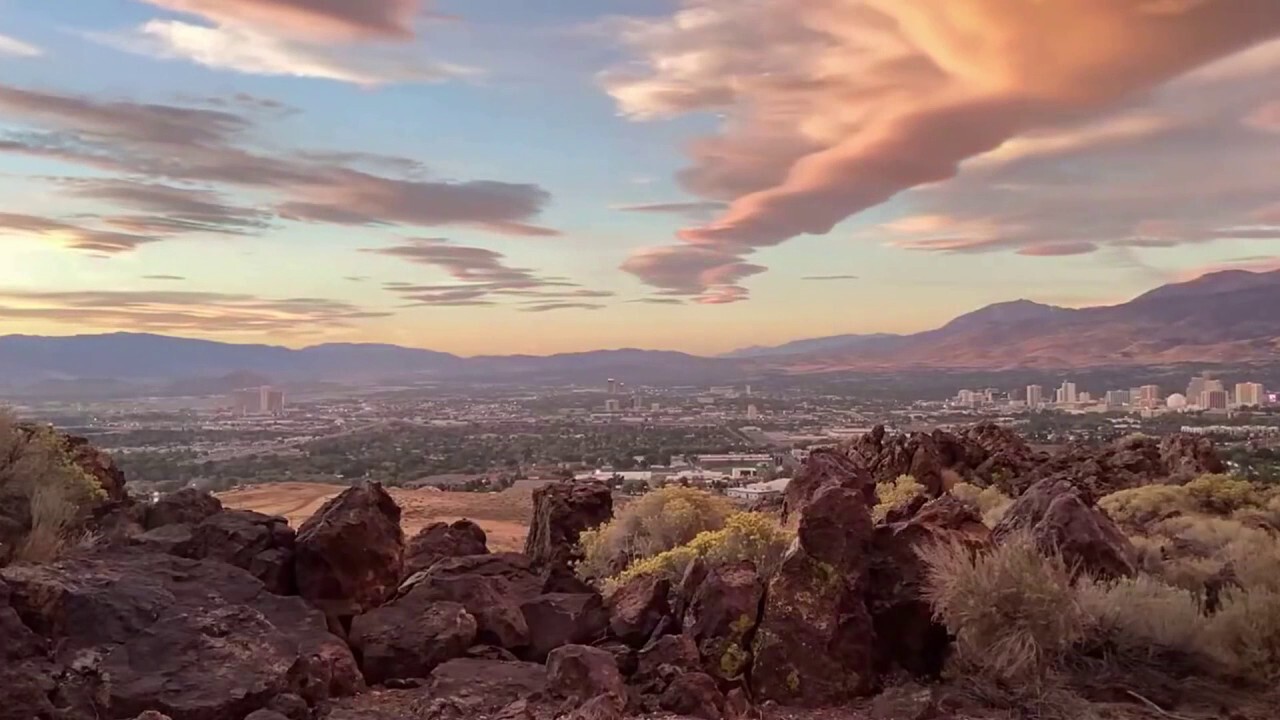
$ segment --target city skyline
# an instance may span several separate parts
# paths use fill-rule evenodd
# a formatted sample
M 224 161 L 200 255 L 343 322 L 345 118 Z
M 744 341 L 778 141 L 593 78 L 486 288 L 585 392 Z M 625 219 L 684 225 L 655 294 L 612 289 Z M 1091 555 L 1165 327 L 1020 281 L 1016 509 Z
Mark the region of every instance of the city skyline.
M 1270 0 L 1163 2 L 964 0 L 915 10 L 887 0 L 628 0 L 539 4 L 510 0 L 373 0 L 351 5 L 313 0 L 0 0 L 0 158 L 0 332 L 51 335 L 129 331 L 297 347 L 326 342 L 385 342 L 464 354 L 554 353 L 617 347 L 651 347 L 707 354 L 838 333 L 920 332 L 987 304 L 1022 298 L 1069 307 L 1121 303 L 1152 288 L 1220 269 L 1280 269 L 1280 192 L 1272 170 L 1280 160 L 1280 100 L 1265 83 L 1280 67 L 1280 6 Z

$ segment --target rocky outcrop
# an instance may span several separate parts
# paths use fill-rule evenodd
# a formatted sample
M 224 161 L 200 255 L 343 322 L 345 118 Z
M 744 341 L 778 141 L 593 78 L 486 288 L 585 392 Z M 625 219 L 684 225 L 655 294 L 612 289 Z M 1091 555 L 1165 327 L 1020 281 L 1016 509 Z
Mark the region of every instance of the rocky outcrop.
M 784 495 L 782 514 L 784 520 L 793 517 L 798 517 L 808 503 L 822 488 L 833 485 L 849 488 L 862 493 L 867 503 L 875 505 L 875 481 L 862 462 L 838 450 L 825 448 L 812 451 L 803 470 L 789 483 Z
M 870 565 L 867 602 L 872 616 L 877 645 L 876 660 L 877 670 L 882 673 L 900 668 L 915 675 L 933 677 L 941 673 L 949 652 L 951 641 L 946 627 L 934 620 L 932 608 L 923 595 L 928 571 L 918 552 L 937 543 L 959 543 L 977 552 L 989 546 L 990 532 L 975 509 L 949 494 L 925 503 L 908 518 L 876 526 L 869 551 Z
M 400 524 L 400 509 L 378 482 L 363 481 L 326 502 L 298 531 L 296 543 L 295 573 L 299 594 L 333 617 L 347 619 L 378 606 L 393 596 L 401 578 L 403 563 L 403 534 Z
M 462 605 L 450 602 L 435 602 L 411 594 L 354 618 L 349 635 L 349 642 L 357 657 L 365 678 L 370 684 L 382 684 L 390 680 L 404 678 L 425 678 L 437 665 L 462 656 L 477 638 L 477 622 Z
M 519 606 L 529 631 L 529 642 L 524 651 L 525 659 L 537 662 L 545 661 L 549 653 L 562 646 L 579 644 L 588 645 L 602 639 L 609 629 L 609 614 L 600 595 L 596 593 L 548 593 L 526 601 Z
M 740 680 L 751 664 L 750 648 L 760 613 L 764 592 L 764 585 L 752 562 L 744 562 L 711 569 L 694 594 L 683 619 L 683 629 L 697 644 L 707 673 L 723 681 Z
M 185 524 L 193 526 L 223 511 L 223 506 L 217 498 L 207 492 L 193 488 L 186 488 L 167 494 L 146 508 L 143 526 L 148 531 L 165 526 L 177 524 Z
M 722 720 L 725 703 L 725 697 L 720 691 L 714 678 L 704 673 L 695 672 L 680 675 L 669 685 L 660 698 L 659 705 L 662 709 L 683 716 L 705 720 Z
M 474 714 L 460 716 L 466 718 L 482 716 L 484 712 L 493 713 L 521 699 L 545 694 L 548 686 L 546 668 L 540 664 L 522 662 L 473 659 L 457 659 L 442 664 L 433 671 L 427 685 L 430 698 L 447 699 Z
M 612 496 L 608 487 L 601 483 L 558 482 L 545 485 L 534 492 L 534 509 L 524 553 L 536 564 L 568 567 L 581 558 L 577 545 L 581 531 L 595 528 L 611 519 L 613 509 Z
M 299 598 L 274 595 L 247 572 L 223 563 L 191 560 L 129 548 L 110 548 L 44 565 L 15 566 L 0 570 L 0 579 L 8 588 L 10 609 L 53 651 L 35 682 L 55 682 L 66 717 L 131 717 L 147 709 L 159 709 L 176 720 L 243 717 L 283 693 L 294 694 L 313 704 L 363 688 L 363 681 L 347 646 L 327 630 L 324 616 Z
M 1160 444 L 1160 458 L 1165 471 L 1171 478 L 1185 481 L 1203 474 L 1215 474 L 1227 472 L 1227 468 L 1219 456 L 1212 441 L 1207 437 L 1182 433 L 1176 433 L 1162 437 Z
M 1136 571 L 1136 551 L 1128 538 L 1102 509 L 1096 505 L 1093 497 L 1087 489 L 1066 478 L 1050 477 L 1035 483 L 1012 504 L 992 532 L 993 539 L 998 542 L 1019 532 L 1026 532 L 1041 549 L 1060 553 L 1065 561 L 1078 571 L 1109 578 L 1132 576 Z
M 640 648 L 647 643 L 662 622 L 671 612 L 669 601 L 671 586 L 670 580 L 652 575 L 640 575 L 631 579 L 616 590 L 609 599 L 610 629 L 614 637 L 634 647 Z
M 438 561 L 445 558 L 488 554 L 489 550 L 487 546 L 487 537 L 483 529 L 470 520 L 462 519 L 451 524 L 440 522 L 425 527 L 409 540 L 405 551 L 404 576 L 408 577 L 418 572 L 428 569 Z
M 163 525 L 133 539 L 133 543 L 146 548 L 192 559 L 218 560 L 246 570 L 263 582 L 271 592 L 288 595 L 295 591 L 293 567 L 295 540 L 295 533 L 284 518 L 244 510 L 225 510 L 209 516 L 195 525 L 186 522 Z
M 615 697 L 621 705 L 625 703 L 626 691 L 625 683 L 612 654 L 602 649 L 580 645 L 566 645 L 551 652 L 547 659 L 548 690 L 576 704 L 580 704 L 601 695 Z
M 1154 484 L 1180 484 L 1201 474 L 1223 472 L 1225 468 L 1211 441 L 1205 438 L 1178 433 L 1159 438 L 1136 434 L 1119 439 L 1101 447 L 1075 446 L 1039 465 L 1018 480 L 1008 494 L 1017 495 L 1044 478 L 1065 479 L 1082 488 L 1096 499 L 1117 491 Z
M 107 504 L 120 503 L 127 499 L 126 482 L 125 475 L 115 463 L 111 456 L 91 444 L 86 438 L 72 435 L 63 435 L 64 442 L 73 462 L 94 479 L 104 492 Z
M 880 425 L 850 445 L 848 452 L 864 464 L 876 482 L 890 481 L 902 475 L 911 475 L 933 496 L 940 495 L 956 478 L 984 486 L 994 484 L 1002 487 L 1028 472 L 1045 459 L 1043 455 L 1034 451 L 1017 432 L 987 421 L 954 433 L 941 430 L 925 433 L 888 434 Z

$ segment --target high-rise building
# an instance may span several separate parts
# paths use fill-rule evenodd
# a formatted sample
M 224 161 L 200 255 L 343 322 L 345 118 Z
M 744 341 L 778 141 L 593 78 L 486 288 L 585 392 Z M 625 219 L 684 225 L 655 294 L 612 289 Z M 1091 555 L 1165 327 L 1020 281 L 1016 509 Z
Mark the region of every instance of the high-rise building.
M 632 396 L 631 399 L 630 408 L 633 410 L 642 410 L 642 400 L 641 396 L 637 394 Z
M 967 389 L 963 389 L 958 392 L 956 399 L 957 404 L 967 407 L 975 407 L 983 403 L 983 394 L 979 392 Z
M 1186 396 L 1190 403 L 1197 403 L 1199 402 L 1206 387 L 1206 383 L 1211 380 L 1211 376 L 1207 372 L 1201 375 L 1193 377 L 1190 382 L 1187 389 Z
M 1040 385 L 1029 385 L 1026 389 L 1026 403 L 1028 408 L 1035 409 L 1041 407 L 1044 402 L 1044 388 Z
M 270 390 L 267 395 L 267 399 L 265 411 L 269 414 L 279 416 L 284 414 L 285 404 L 285 395 L 283 390 Z
M 1206 410 L 1227 410 L 1229 401 L 1228 394 L 1225 390 L 1219 389 L 1207 389 L 1202 392 L 1200 403 L 1200 407 Z
M 246 388 L 233 391 L 231 398 L 232 412 L 244 416 L 251 415 L 272 414 L 276 415 L 283 414 L 284 406 L 284 392 L 275 390 L 268 386 L 262 386 L 254 388 Z
M 1105 401 L 1107 406 L 1113 408 L 1122 407 L 1130 403 L 1131 391 L 1123 390 L 1111 390 L 1106 392 Z
M 616 395 L 618 391 L 618 384 L 617 380 L 613 378 L 609 378 L 607 381 L 608 394 L 612 395 Z
M 1057 395 L 1057 402 L 1060 404 L 1075 404 L 1079 400 L 1077 391 L 1077 387 L 1075 383 L 1070 381 L 1064 381 L 1062 385 L 1058 390 Z
M 1160 403 L 1162 399 L 1162 394 L 1159 385 L 1145 385 L 1139 388 L 1140 393 L 1139 397 L 1144 407 L 1153 408 L 1157 407 Z
M 1086 391 L 1082 391 L 1077 394 L 1077 402 L 1082 403 L 1089 403 L 1093 401 L 1093 397 L 1090 393 Z
M 609 399 L 605 401 L 605 411 L 615 413 L 621 411 L 621 402 L 617 399 Z
M 1226 389 L 1222 381 L 1217 379 L 1206 378 L 1204 385 L 1204 391 L 1225 391 Z
M 1242 407 L 1260 406 L 1265 404 L 1266 396 L 1264 392 L 1264 388 L 1261 384 L 1252 382 L 1235 384 L 1235 405 Z
M 757 406 L 754 404 L 749 404 L 746 411 L 746 416 L 748 420 L 756 420 L 759 416 L 759 412 Z

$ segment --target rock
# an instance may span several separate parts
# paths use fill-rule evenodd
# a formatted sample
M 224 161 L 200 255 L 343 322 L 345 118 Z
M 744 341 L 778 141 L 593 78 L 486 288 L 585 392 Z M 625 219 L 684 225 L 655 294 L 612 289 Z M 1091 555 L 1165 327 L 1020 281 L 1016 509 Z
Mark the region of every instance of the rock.
M 401 583 L 400 592 L 406 592 L 425 580 L 432 579 L 467 577 L 483 577 L 497 579 L 504 593 L 523 601 L 551 591 L 545 589 L 547 578 L 535 570 L 527 556 L 515 553 L 495 553 L 478 555 L 446 558 L 439 561 L 426 571 L 416 573 Z
M 1178 433 L 1159 438 L 1135 434 L 1118 439 L 1100 448 L 1082 445 L 1074 446 L 1035 467 L 1010 488 L 1010 496 L 1016 496 L 1041 479 L 1065 479 L 1085 490 L 1095 499 L 1117 491 L 1153 484 L 1178 484 L 1202 474 L 1224 472 L 1225 468 L 1211 441 L 1206 438 Z
M 529 628 L 520 606 L 520 598 L 513 593 L 512 586 L 500 577 L 475 574 L 452 575 L 448 574 L 436 575 L 434 569 L 429 571 L 395 602 L 407 602 L 421 607 L 432 602 L 446 602 L 458 603 L 475 618 L 477 629 L 476 638 L 478 642 L 512 650 L 522 649 L 528 645 L 530 640 Z M 442 561 L 436 568 L 446 562 Z
M 583 703 L 566 716 L 563 720 L 622 720 L 625 703 L 620 697 L 611 694 L 597 696 Z
M 289 720 L 291 719 L 275 711 L 264 709 L 255 711 L 244 718 L 244 720 Z
M 468 698 L 481 700 L 484 707 L 496 710 L 516 701 L 545 693 L 547 689 L 547 672 L 543 665 L 521 662 L 509 662 L 473 659 L 455 659 L 438 666 L 431 674 L 429 686 L 430 696 L 434 698 L 464 699 Z
M 633 648 L 617 640 L 607 640 L 596 643 L 594 646 L 609 652 L 614 658 L 619 670 L 625 677 L 629 677 L 635 673 L 638 667 L 638 652 Z
M 490 645 L 473 645 L 467 649 L 463 656 L 464 658 L 491 660 L 506 661 L 514 662 L 520 660 L 515 654 L 510 651 L 503 648 Z
M 682 626 L 690 602 L 705 580 L 709 572 L 709 566 L 704 558 L 698 557 L 688 564 L 675 590 L 673 601 L 673 616 Z
M 884 673 L 897 666 L 917 676 L 935 677 L 940 674 L 949 653 L 951 644 L 947 628 L 934 620 L 932 608 L 922 595 L 928 572 L 918 552 L 937 543 L 961 543 L 976 552 L 990 546 L 990 533 L 975 509 L 951 495 L 944 495 L 925 504 L 908 520 L 876 526 L 869 554 L 871 560 L 867 599 L 868 608 L 872 615 L 876 637 L 883 640 L 877 644 L 877 668 Z
M 759 617 L 764 591 L 764 585 L 750 561 L 712 569 L 693 597 L 683 623 L 684 633 L 692 637 L 698 646 L 706 672 L 721 680 L 728 681 L 740 678 L 751 665 L 750 646 Z
M 409 540 L 405 553 L 404 574 L 407 577 L 429 568 L 442 558 L 481 555 L 489 553 L 486 534 L 480 527 L 470 520 L 463 519 L 450 524 L 438 522 L 424 528 Z
M 818 449 L 811 453 L 803 470 L 789 483 L 784 495 L 782 515 L 784 521 L 791 517 L 800 515 L 804 508 L 821 489 L 830 486 L 844 487 L 862 493 L 868 505 L 875 506 L 875 481 L 862 463 L 834 449 Z
M 611 519 L 613 510 L 612 495 L 608 487 L 601 483 L 558 482 L 545 485 L 534 491 L 533 498 L 534 506 L 532 519 L 526 542 L 525 553 L 535 564 L 568 567 L 581 558 L 577 545 L 581 531 L 595 528 Z
M 1217 474 L 1227 472 L 1227 468 L 1218 455 L 1213 442 L 1207 437 L 1182 433 L 1175 433 L 1161 437 L 1159 453 L 1165 471 L 1170 477 L 1186 480 L 1205 474 Z
M 670 614 L 669 596 L 671 587 L 669 580 L 651 575 L 641 575 L 631 579 L 616 590 L 609 600 L 610 630 L 615 637 L 634 647 L 642 647 L 652 636 L 662 620 Z
M 911 475 L 923 486 L 930 497 L 939 496 L 956 479 L 965 479 L 983 486 L 995 484 L 1007 489 L 1018 478 L 1045 461 L 1045 457 L 1031 448 L 1016 432 L 990 422 L 985 422 L 955 433 L 939 430 L 929 433 L 888 434 L 880 425 L 850 445 L 848 452 L 865 466 L 875 482 L 891 481 L 902 475 Z
M 869 713 L 872 720 L 928 720 L 939 716 L 939 711 L 931 690 L 914 683 L 907 684 L 886 688 L 872 700 Z
M 171 718 L 161 713 L 152 710 L 148 710 L 138 715 L 134 720 L 172 720 Z
M 329 500 L 300 527 L 296 541 L 295 572 L 299 594 L 330 615 L 340 618 L 349 618 L 378 606 L 393 596 L 400 581 L 403 558 L 403 534 L 400 524 L 400 509 L 378 482 L 363 481 Z
M 279 694 L 269 702 L 266 709 L 279 714 L 290 720 L 307 720 L 310 716 L 310 709 L 304 699 L 297 695 L 290 693 Z
M 663 693 L 659 704 L 662 709 L 683 715 L 706 720 L 721 720 L 725 702 L 725 698 L 718 688 L 715 680 L 707 674 L 694 672 L 681 675 L 674 680 Z
M 552 593 L 539 596 L 523 603 L 520 607 L 529 631 L 529 641 L 525 653 L 526 659 L 537 662 L 544 662 L 551 651 L 562 646 L 591 644 L 603 638 L 609 628 L 609 615 L 599 594 L 595 593 L 580 594 Z
M 841 704 L 869 689 L 874 680 L 873 665 L 874 636 L 872 619 L 865 605 L 859 585 L 866 579 L 843 575 L 834 565 L 821 562 L 809 556 L 796 542 L 784 559 L 780 569 L 770 582 L 762 615 L 753 644 L 752 682 L 759 698 L 784 704 L 809 707 Z
M 599 695 L 611 695 L 620 699 L 625 697 L 626 689 L 623 679 L 612 654 L 605 650 L 581 645 L 569 645 L 552 650 L 547 660 L 548 689 L 554 694 L 579 704 Z
M 46 659 L 49 652 L 48 642 L 28 627 L 9 604 L 9 590 L 6 584 L 0 579 L 0 720 L 25 720 L 52 715 L 53 711 L 49 698 L 56 688 L 56 667 Z
M 762 715 L 759 709 L 754 706 L 743 689 L 739 687 L 731 690 L 726 694 L 724 710 L 724 720 L 761 720 Z
M 115 463 L 111 456 L 92 445 L 86 438 L 72 435 L 63 435 L 64 441 L 73 461 L 94 479 L 106 494 L 106 503 L 121 503 L 127 499 L 126 482 L 124 474 Z
M 183 522 L 163 525 L 134 538 L 132 542 L 148 549 L 188 558 L 218 560 L 246 570 L 263 582 L 272 593 L 292 594 L 294 587 L 293 563 L 295 535 L 285 519 L 249 511 L 229 510 L 216 513 L 195 525 Z
M 867 564 L 866 550 L 870 543 L 873 530 L 869 506 L 859 491 L 841 486 L 827 486 L 814 495 L 801 514 L 797 534 L 799 545 L 813 560 L 831 565 L 849 576 L 858 576 L 864 572 Z
M 421 597 L 411 594 L 354 618 L 348 641 L 358 657 L 366 682 L 379 685 L 390 679 L 426 677 L 439 664 L 462 656 L 476 638 L 477 622 L 461 605 L 455 603 L 424 601 Z
M 697 672 L 701 670 L 701 658 L 696 644 L 692 638 L 686 635 L 666 635 L 649 644 L 637 655 L 635 671 L 631 674 L 630 681 L 638 694 L 660 696 L 674 678 L 689 672 Z
M 131 716 L 147 710 L 159 710 L 175 720 L 202 720 L 245 716 L 289 688 L 291 670 L 298 658 L 297 647 L 258 612 L 244 605 L 209 609 L 197 613 L 174 615 L 155 623 L 106 655 L 100 670 L 107 677 L 108 705 L 112 717 Z
M 1042 550 L 1060 552 L 1067 563 L 1079 571 L 1110 578 L 1127 577 L 1136 574 L 1136 552 L 1128 538 L 1102 509 L 1096 505 L 1089 491 L 1064 478 L 1050 477 L 1035 483 L 1011 505 L 992 532 L 992 539 L 998 542 L 1018 532 L 1027 532 Z
M 145 529 L 149 531 L 163 526 L 184 523 L 194 525 L 224 510 L 220 501 L 210 493 L 193 488 L 185 488 L 176 492 L 165 495 L 153 504 L 146 508 L 144 524 Z

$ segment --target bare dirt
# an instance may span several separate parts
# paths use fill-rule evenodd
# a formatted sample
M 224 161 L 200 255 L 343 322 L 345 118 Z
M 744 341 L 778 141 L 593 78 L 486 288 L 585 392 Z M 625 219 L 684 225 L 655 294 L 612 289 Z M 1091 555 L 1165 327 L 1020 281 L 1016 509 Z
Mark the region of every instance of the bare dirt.
M 450 522 L 464 518 L 474 521 L 487 533 L 490 551 L 522 551 L 532 510 L 532 491 L 539 483 L 523 482 L 501 493 L 475 493 L 387 488 L 402 510 L 402 524 L 407 538 L 433 522 Z M 273 483 L 239 488 L 216 495 L 227 508 L 250 510 L 285 517 L 294 528 L 298 527 L 327 501 L 343 490 L 343 486 L 312 483 Z

